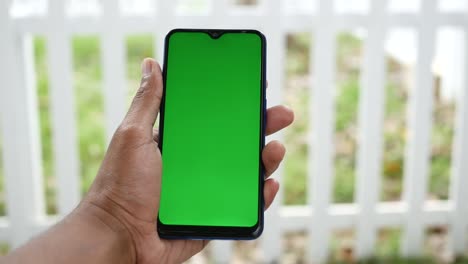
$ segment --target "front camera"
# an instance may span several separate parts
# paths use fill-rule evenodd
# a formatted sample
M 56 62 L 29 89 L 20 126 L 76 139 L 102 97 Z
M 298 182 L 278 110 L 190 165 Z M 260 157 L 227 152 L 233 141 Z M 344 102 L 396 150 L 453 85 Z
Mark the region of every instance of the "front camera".
M 216 39 L 220 37 L 222 33 L 217 31 L 210 31 L 209 33 L 212 38 Z

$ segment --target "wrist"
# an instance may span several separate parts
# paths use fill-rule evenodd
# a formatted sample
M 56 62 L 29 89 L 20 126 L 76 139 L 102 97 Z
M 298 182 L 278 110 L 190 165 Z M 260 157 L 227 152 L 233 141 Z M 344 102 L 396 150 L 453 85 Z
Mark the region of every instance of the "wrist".
M 78 222 L 81 222 L 93 229 L 101 236 L 107 249 L 109 255 L 116 261 L 115 263 L 136 263 L 136 252 L 134 243 L 130 232 L 124 223 L 114 215 L 104 206 L 89 199 L 84 199 L 73 213 L 76 217 Z
M 36 237 L 7 256 L 6 262 L 11 263 L 118 263 L 135 263 L 135 248 L 128 232 L 125 227 L 103 209 L 88 202 L 83 201 L 74 211 L 47 231 Z

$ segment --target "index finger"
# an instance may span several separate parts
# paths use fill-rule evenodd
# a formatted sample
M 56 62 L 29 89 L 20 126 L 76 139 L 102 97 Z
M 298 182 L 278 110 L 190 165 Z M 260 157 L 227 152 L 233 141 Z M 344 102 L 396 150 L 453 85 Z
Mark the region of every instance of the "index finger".
M 270 135 L 290 125 L 294 120 L 294 112 L 289 108 L 283 105 L 280 105 L 269 108 L 267 111 L 267 115 L 266 130 L 265 128 L 266 135 Z

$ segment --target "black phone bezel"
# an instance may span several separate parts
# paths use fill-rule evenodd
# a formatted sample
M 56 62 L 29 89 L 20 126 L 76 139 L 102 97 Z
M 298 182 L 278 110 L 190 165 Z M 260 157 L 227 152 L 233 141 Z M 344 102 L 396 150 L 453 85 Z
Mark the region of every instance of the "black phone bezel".
M 158 214 L 157 223 L 157 232 L 161 238 L 170 239 L 240 239 L 245 240 L 258 238 L 263 231 L 264 213 L 264 198 L 263 194 L 264 182 L 264 168 L 261 156 L 265 141 L 266 109 L 266 38 L 260 31 L 249 29 L 186 29 L 180 28 L 172 30 L 165 36 L 163 74 L 163 92 L 160 109 L 159 132 L 159 141 L 158 146 L 163 156 L 163 137 L 165 100 L 166 90 L 166 80 L 168 64 L 169 41 L 172 35 L 179 32 L 205 33 L 214 39 L 218 39 L 224 34 L 229 33 L 254 34 L 260 37 L 262 53 L 261 60 L 261 88 L 260 117 L 261 127 L 259 135 L 260 139 L 259 152 L 258 159 L 259 157 L 259 200 L 258 221 L 254 226 L 248 227 L 216 226 L 169 225 L 165 224 L 161 222 Z

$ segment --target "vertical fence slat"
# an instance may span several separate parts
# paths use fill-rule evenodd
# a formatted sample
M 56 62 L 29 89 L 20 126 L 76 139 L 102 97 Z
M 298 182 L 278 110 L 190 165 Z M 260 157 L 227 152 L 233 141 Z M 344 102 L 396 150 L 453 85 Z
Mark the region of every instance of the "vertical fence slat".
M 309 158 L 308 186 L 312 193 L 308 195 L 308 204 L 313 206 L 313 216 L 309 232 L 310 240 L 310 245 L 307 247 L 309 254 L 308 258 L 315 263 L 323 263 L 327 258 L 330 239 L 330 230 L 328 210 L 332 193 L 333 163 L 334 108 L 335 77 L 335 50 L 336 42 L 335 37 L 336 33 L 332 18 L 333 14 L 333 2 L 328 0 L 320 0 L 319 5 L 318 21 L 314 33 L 313 60 L 312 67 L 315 71 L 311 75 L 314 80 L 313 87 L 312 103 L 310 108 L 312 120 L 312 133 L 310 133 L 310 142 L 309 146 L 312 146 L 312 154 Z
M 1 126 L 3 139 L 4 169 L 4 179 L 6 194 L 6 207 L 12 235 L 10 239 L 11 245 L 15 247 L 26 241 L 31 235 L 32 227 L 44 213 L 44 201 L 40 152 L 39 129 L 38 125 L 36 84 L 34 70 L 34 61 L 32 39 L 25 36 L 19 36 L 13 29 L 13 23 L 10 19 L 8 9 L 10 3 L 2 1 L 0 5 L 0 33 L 2 37 L 0 44 L 0 77 L 3 84 L 1 90 Z
M 227 14 L 227 10 L 229 7 L 229 1 L 227 0 L 213 0 L 211 1 L 212 9 L 212 16 L 216 17 L 216 19 L 221 20 L 217 22 L 222 22 L 222 18 Z
M 230 261 L 232 254 L 233 249 L 233 245 L 232 241 L 224 240 L 214 240 L 216 241 L 212 241 L 211 245 L 212 259 L 214 263 L 230 263 Z
M 229 0 L 212 0 L 211 2 L 212 12 L 211 14 L 213 21 L 216 21 L 216 27 L 213 28 L 226 28 L 226 26 L 233 26 L 232 24 L 230 25 L 226 25 L 225 21 L 228 14 L 227 10 L 230 6 Z
M 164 43 L 165 35 L 169 30 L 173 22 L 173 18 L 175 10 L 176 4 L 175 6 L 176 1 L 172 1 L 158 0 L 157 3 L 156 13 L 155 14 L 157 23 L 156 24 L 156 34 L 154 43 L 156 44 L 154 49 L 157 59 L 162 67 L 164 56 Z
M 451 241 L 455 254 L 463 254 L 466 250 L 467 242 L 468 220 L 468 207 L 467 203 L 468 199 L 468 193 L 466 190 L 466 186 L 468 186 L 468 164 L 467 160 L 468 154 L 468 77 L 463 76 L 463 89 L 460 97 L 457 101 L 457 112 L 455 130 L 455 138 L 453 148 L 453 163 L 452 168 L 451 191 L 450 197 L 454 203 L 453 211 L 454 211 L 452 222 L 451 234 Z M 465 48 L 464 53 L 464 71 L 466 74 L 468 67 L 468 26 L 466 26 L 464 34 L 464 44 Z
M 385 1 L 372 1 L 371 5 L 370 22 L 367 39 L 365 39 L 364 62 L 361 78 L 359 113 L 359 145 L 357 167 L 357 179 L 356 186 L 357 200 L 360 210 L 360 216 L 357 224 L 356 237 L 356 254 L 358 258 L 370 256 L 373 252 L 376 236 L 376 205 L 379 200 L 380 188 L 382 145 L 382 133 L 384 105 L 385 83 L 385 55 L 384 51 L 385 23 L 382 19 L 385 15 Z
M 404 199 L 407 204 L 408 212 L 404 229 L 402 244 L 402 254 L 405 256 L 413 256 L 421 253 L 424 239 L 425 226 L 421 222 L 423 206 L 426 198 L 428 178 L 430 153 L 430 138 L 432 127 L 433 89 L 433 75 L 431 69 L 435 43 L 434 33 L 436 28 L 433 20 L 436 4 L 436 0 L 426 0 L 422 2 L 421 17 L 418 29 L 418 52 L 416 68 L 415 85 L 410 92 L 408 130 L 408 142 L 405 160 L 404 177 Z
M 103 0 L 102 3 L 103 8 L 102 21 L 105 25 L 105 30 L 100 37 L 102 67 L 103 71 L 103 86 L 104 106 L 106 118 L 106 137 L 108 143 L 122 120 L 125 114 L 127 90 L 126 65 L 126 51 L 124 33 L 119 29 L 114 26 L 118 20 L 120 15 L 119 8 L 119 1 L 107 0 Z
M 277 0 L 269 0 L 266 7 L 265 26 L 265 33 L 267 40 L 267 77 L 268 81 L 267 98 L 269 106 L 275 105 L 283 103 L 282 90 L 284 83 L 284 59 L 286 47 L 284 32 L 281 23 L 281 1 Z M 274 202 L 265 214 L 265 229 L 261 241 L 261 247 L 265 262 L 270 263 L 279 260 L 283 251 L 282 248 L 282 240 L 283 230 L 281 227 L 281 220 L 279 214 L 279 210 L 283 201 L 283 192 L 280 190 Z M 283 168 L 281 165 L 273 176 L 281 184 L 283 176 Z M 270 140 L 282 140 L 282 134 L 278 133 L 267 139 Z
M 54 159 L 54 166 L 57 183 L 57 197 L 58 213 L 63 216 L 71 211 L 78 203 L 80 199 L 80 193 L 79 162 L 77 141 L 74 93 L 72 81 L 72 69 L 71 46 L 69 35 L 65 32 L 64 23 L 65 22 L 63 1 L 51 1 L 49 8 L 49 19 L 54 22 L 53 27 L 48 33 L 47 40 L 48 73 L 49 75 L 52 127 Z

